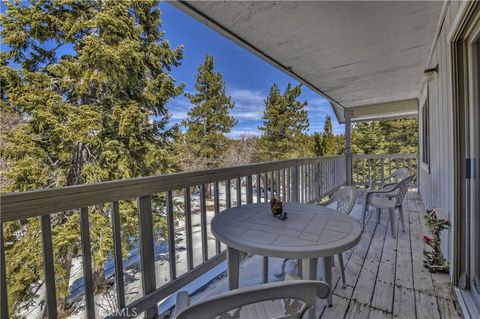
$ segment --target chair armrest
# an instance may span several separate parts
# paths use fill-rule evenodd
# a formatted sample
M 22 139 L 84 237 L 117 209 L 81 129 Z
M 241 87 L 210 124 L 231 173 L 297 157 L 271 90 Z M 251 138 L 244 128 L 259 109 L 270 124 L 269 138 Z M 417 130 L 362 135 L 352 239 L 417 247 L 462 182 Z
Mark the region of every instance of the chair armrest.
M 391 196 L 395 196 L 397 195 L 393 192 L 397 190 L 387 189 L 383 189 L 379 190 L 367 190 L 365 193 L 365 203 L 368 203 L 370 197 L 376 194 L 386 195 Z
M 330 199 L 325 202 L 319 203 L 317 204 L 320 206 L 327 206 L 334 202 L 336 202 L 336 199 L 332 197 Z
M 174 311 L 173 318 L 176 318 L 178 314 L 187 309 L 190 304 L 190 300 L 189 295 L 187 291 L 181 290 L 183 291 L 179 291 L 176 296 L 176 302 Z
M 387 188 L 392 188 L 398 184 L 399 183 L 388 183 L 384 184 L 382 188 L 384 189 Z

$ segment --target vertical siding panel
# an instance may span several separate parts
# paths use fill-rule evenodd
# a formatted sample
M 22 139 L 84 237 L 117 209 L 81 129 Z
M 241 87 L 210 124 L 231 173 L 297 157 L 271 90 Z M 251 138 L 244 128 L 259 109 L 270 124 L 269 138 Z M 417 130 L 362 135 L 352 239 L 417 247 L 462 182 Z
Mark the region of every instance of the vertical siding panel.
M 422 170 L 421 177 L 422 178 L 421 193 L 425 203 L 428 208 L 437 207 L 445 208 L 448 213 L 450 219 L 452 218 L 454 201 L 453 194 L 453 123 L 451 67 L 451 59 L 450 45 L 447 38 L 453 21 L 459 8 L 460 3 L 455 2 L 451 2 L 447 10 L 441 31 L 436 44 L 432 59 L 430 66 L 439 65 L 439 71 L 429 83 L 430 119 L 430 139 L 431 145 L 430 174 Z M 448 241 L 448 247 L 443 247 L 443 253 L 451 258 L 451 243 Z

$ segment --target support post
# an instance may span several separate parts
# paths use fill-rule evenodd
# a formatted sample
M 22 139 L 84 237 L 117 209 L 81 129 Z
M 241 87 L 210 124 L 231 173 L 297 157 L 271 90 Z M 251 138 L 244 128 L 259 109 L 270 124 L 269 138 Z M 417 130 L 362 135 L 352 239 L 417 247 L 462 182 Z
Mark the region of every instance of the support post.
M 346 166 L 346 184 L 348 185 L 353 185 L 352 163 L 351 140 L 351 119 L 353 114 L 353 110 L 346 110 L 344 111 L 345 121 L 345 144 Z

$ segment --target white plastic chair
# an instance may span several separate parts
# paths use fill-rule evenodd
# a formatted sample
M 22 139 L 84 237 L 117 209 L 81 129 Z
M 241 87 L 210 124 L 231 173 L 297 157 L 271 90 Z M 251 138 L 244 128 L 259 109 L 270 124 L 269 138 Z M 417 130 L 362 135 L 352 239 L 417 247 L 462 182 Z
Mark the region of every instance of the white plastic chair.
M 205 319 L 247 318 L 251 319 L 268 318 L 301 318 L 308 309 L 316 306 L 316 298 L 326 299 L 329 295 L 330 289 L 326 282 L 309 280 L 293 280 L 295 281 L 277 282 L 242 288 L 229 291 L 207 299 L 196 304 L 190 306 L 190 299 L 187 291 L 180 291 L 177 296 L 175 311 L 173 318 L 178 319 L 196 319 L 200 318 Z M 269 309 L 277 313 L 280 308 L 280 316 L 270 314 Z
M 330 206 L 334 203 L 336 203 L 335 208 L 337 212 L 342 213 L 348 215 L 350 214 L 355 204 L 357 196 L 357 191 L 354 187 L 350 186 L 343 186 L 333 194 L 331 198 L 327 201 L 319 204 L 319 205 L 324 206 Z M 342 282 L 342 286 L 345 287 L 346 283 L 343 255 L 342 253 L 338 254 L 339 264 L 341 274 Z
M 382 209 L 388 209 L 390 214 L 390 222 L 392 237 L 396 237 L 395 226 L 395 212 L 398 212 L 402 227 L 402 231 L 405 231 L 403 211 L 403 201 L 405 197 L 412 179 L 412 176 L 408 176 L 395 184 L 386 185 L 382 190 L 368 190 L 366 192 L 362 215 L 363 221 L 363 228 L 365 228 L 366 213 L 369 207 L 373 207 L 376 208 L 377 214 L 377 224 L 380 220 L 380 214 Z
M 396 170 L 389 176 L 385 178 L 384 177 L 384 181 L 390 181 L 387 183 L 383 182 L 383 184 L 381 180 L 376 180 L 374 179 L 369 181 L 369 189 L 375 189 L 375 184 L 376 186 L 379 182 L 382 189 L 383 188 L 391 186 L 396 184 L 402 180 L 410 175 L 410 172 L 408 168 L 404 167 L 403 167 Z

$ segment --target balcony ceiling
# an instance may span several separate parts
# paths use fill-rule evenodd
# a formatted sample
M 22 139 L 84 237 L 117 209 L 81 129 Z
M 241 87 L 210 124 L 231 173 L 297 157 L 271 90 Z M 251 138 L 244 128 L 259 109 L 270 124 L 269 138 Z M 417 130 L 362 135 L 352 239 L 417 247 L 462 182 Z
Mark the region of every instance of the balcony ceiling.
M 343 112 L 345 108 L 352 109 L 356 120 L 417 114 L 418 106 L 417 100 L 424 71 L 427 66 L 428 59 L 443 5 L 443 1 L 427 2 L 420 1 L 412 2 L 242 2 L 181 2 L 171 2 L 183 11 L 206 24 L 272 64 L 296 78 L 331 101 L 338 119 L 343 122 Z

